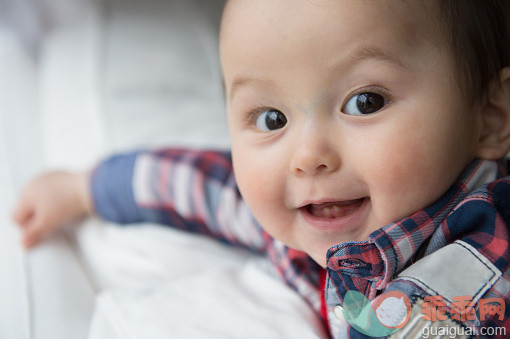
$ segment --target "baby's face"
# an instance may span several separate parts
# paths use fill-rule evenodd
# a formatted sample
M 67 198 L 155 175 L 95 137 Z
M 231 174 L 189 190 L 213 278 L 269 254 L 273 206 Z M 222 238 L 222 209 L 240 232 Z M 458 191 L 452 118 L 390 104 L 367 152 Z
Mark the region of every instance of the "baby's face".
M 324 266 L 327 249 L 342 242 L 366 240 L 371 232 L 428 206 L 445 193 L 473 157 L 481 122 L 456 84 L 453 61 L 447 47 L 439 37 L 440 31 L 432 10 L 413 2 L 354 0 L 333 1 L 329 0 L 231 0 L 226 11 L 222 28 L 221 49 L 235 174 L 242 195 L 265 230 L 289 246 L 306 252 Z

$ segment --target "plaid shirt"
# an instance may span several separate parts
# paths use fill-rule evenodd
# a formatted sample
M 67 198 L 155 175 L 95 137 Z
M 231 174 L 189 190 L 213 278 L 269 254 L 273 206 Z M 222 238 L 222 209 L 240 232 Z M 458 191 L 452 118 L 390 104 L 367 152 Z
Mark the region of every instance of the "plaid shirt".
M 104 219 L 118 223 L 154 222 L 208 235 L 227 243 L 247 247 L 259 253 L 266 253 L 284 280 L 302 296 L 319 313 L 321 309 L 320 277 L 323 269 L 304 253 L 287 247 L 267 234 L 256 221 L 238 191 L 233 173 L 230 153 L 176 149 L 154 151 L 140 151 L 114 156 L 100 163 L 91 176 L 91 189 L 96 213 Z M 464 172 L 444 196 L 427 208 L 397 222 L 387 225 L 372 233 L 367 241 L 342 243 L 329 249 L 327 256 L 327 280 L 324 294 L 330 316 L 334 306 L 341 305 L 347 290 L 357 290 L 371 300 L 388 288 L 399 273 L 418 260 L 457 240 L 467 242 L 500 270 L 502 275 L 483 296 L 503 298 L 506 303 L 505 316 L 502 322 L 495 316 L 477 324 L 479 326 L 506 326 L 510 334 L 510 273 L 509 268 L 510 178 L 495 180 L 507 174 L 507 164 L 476 160 Z M 330 335 L 337 335 L 339 329 L 330 323 Z M 346 330 L 352 336 L 362 336 L 349 326 Z M 415 283 L 403 281 L 410 286 L 408 291 L 416 291 Z

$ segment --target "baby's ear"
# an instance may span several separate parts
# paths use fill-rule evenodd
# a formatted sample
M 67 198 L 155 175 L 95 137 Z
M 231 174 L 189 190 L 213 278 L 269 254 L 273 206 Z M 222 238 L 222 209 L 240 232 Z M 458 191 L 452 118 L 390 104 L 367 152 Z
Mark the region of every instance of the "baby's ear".
M 504 157 L 510 150 L 510 67 L 506 67 L 500 71 L 500 86 L 494 85 L 490 90 L 488 99 L 481 112 L 482 116 L 483 127 L 480 136 L 476 152 L 476 156 L 483 159 L 496 160 Z

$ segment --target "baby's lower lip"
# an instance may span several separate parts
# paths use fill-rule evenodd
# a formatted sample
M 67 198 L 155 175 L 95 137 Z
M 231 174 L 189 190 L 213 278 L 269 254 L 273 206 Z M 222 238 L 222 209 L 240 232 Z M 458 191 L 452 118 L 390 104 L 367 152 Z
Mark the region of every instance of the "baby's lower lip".
M 363 198 L 346 201 L 330 202 L 318 204 L 311 204 L 301 207 L 299 210 L 305 221 L 311 226 L 320 230 L 336 230 L 346 228 L 357 223 L 361 218 L 369 200 L 368 196 Z

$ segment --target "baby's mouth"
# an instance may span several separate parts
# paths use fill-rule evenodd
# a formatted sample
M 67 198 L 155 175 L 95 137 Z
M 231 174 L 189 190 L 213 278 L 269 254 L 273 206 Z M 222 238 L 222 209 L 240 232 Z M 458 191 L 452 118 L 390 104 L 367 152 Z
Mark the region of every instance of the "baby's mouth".
M 334 219 L 341 218 L 350 214 L 354 212 L 362 205 L 366 198 L 366 197 L 358 199 L 341 201 L 329 202 L 317 204 L 309 204 L 303 207 L 309 214 L 317 218 Z

